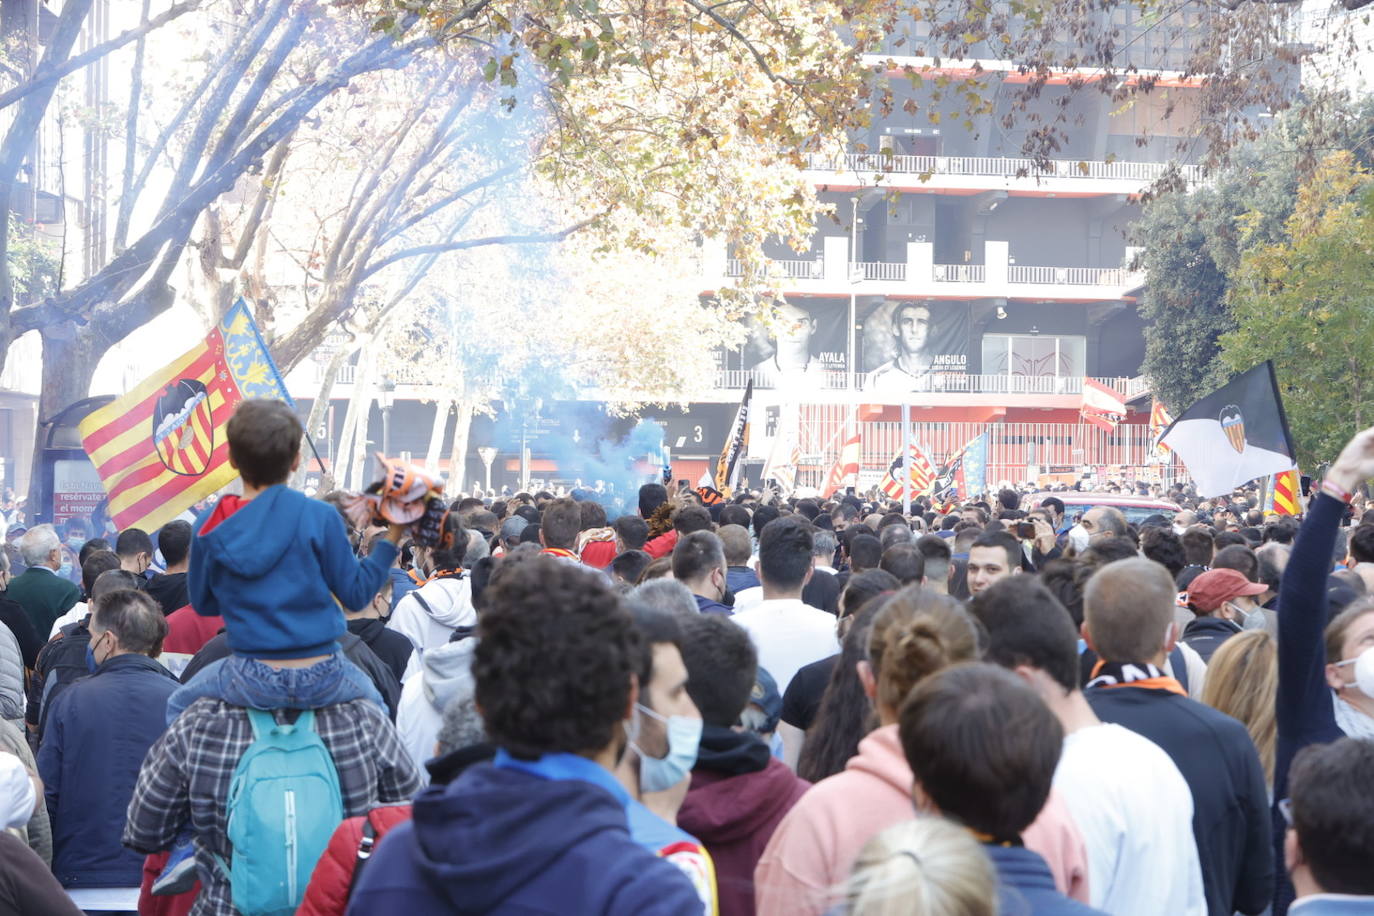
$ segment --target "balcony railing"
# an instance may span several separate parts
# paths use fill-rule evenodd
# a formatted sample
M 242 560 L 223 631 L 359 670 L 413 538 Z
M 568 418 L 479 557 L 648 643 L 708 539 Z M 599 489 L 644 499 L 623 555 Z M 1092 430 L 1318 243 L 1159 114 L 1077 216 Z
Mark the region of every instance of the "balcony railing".
M 868 280 L 897 281 L 906 281 L 906 264 L 898 262 L 857 262 L 850 266 L 852 271 L 862 267 L 863 279 Z
M 1103 179 L 1148 182 L 1158 180 L 1171 165 L 1157 162 L 1056 160 L 1045 170 L 1029 158 L 924 156 L 876 153 L 824 154 L 808 153 L 807 168 L 818 171 L 926 175 L 949 175 L 1012 178 L 1018 177 Z M 1201 181 L 1202 171 L 1197 166 L 1175 166 L 1189 182 Z
M 1130 284 L 1135 274 L 1124 268 L 1031 266 L 1008 265 L 1006 283 L 1070 286 L 1122 287 Z M 849 277 L 851 282 L 871 281 L 906 282 L 909 277 L 908 264 L 900 262 L 850 262 Z M 935 283 L 956 283 L 979 284 L 987 282 L 987 266 L 980 264 L 934 264 L 929 279 Z M 771 261 L 770 272 L 788 279 L 818 281 L 828 280 L 821 259 Z M 726 277 L 737 278 L 743 276 L 743 261 L 729 258 L 726 263 Z M 920 283 L 921 277 L 910 277 Z
M 1082 394 L 1084 378 L 1079 376 L 1057 376 L 981 375 L 950 373 L 935 373 L 914 380 L 911 390 L 916 393 L 1062 395 Z M 765 371 L 727 369 L 718 371 L 716 390 L 743 390 L 751 379 L 757 389 L 775 388 L 780 380 L 773 371 Z M 1115 377 L 1094 379 L 1130 399 L 1148 390 L 1149 386 L 1145 377 Z M 826 370 L 818 376 L 820 390 L 845 390 L 848 386 L 848 373 L 841 370 Z M 860 392 L 866 389 L 867 373 L 856 373 L 855 383 Z M 893 392 L 885 391 L 884 395 L 889 398 Z M 789 386 L 796 383 L 788 379 Z
M 770 272 L 775 272 L 789 279 L 810 280 L 819 280 L 824 278 L 823 265 L 819 259 L 778 259 L 770 261 Z M 743 276 L 743 260 L 731 258 L 727 260 L 725 276 L 735 278 Z
M 986 265 L 961 264 L 951 265 L 935 264 L 933 268 L 933 277 L 936 282 L 981 283 L 986 281 Z
M 1130 272 L 1122 268 L 1054 267 L 1010 265 L 1008 269 L 1008 282 L 1028 284 L 1102 286 L 1122 286 L 1127 284 Z

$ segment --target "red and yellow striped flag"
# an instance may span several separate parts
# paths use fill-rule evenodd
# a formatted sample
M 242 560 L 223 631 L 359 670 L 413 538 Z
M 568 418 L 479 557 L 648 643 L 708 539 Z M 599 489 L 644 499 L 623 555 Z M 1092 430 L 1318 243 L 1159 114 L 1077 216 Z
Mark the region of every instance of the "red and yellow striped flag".
M 1161 437 L 1174 420 L 1160 400 L 1153 400 L 1149 423 L 1150 436 L 1156 450 L 1161 453 L 1166 453 L 1172 451 L 1169 447 L 1160 442 Z
M 229 464 L 225 426 L 239 402 L 252 397 L 292 401 L 242 298 L 201 343 L 115 401 L 87 416 L 79 425 L 83 446 L 100 476 L 109 498 L 109 515 L 120 530 L 135 527 L 151 531 L 170 521 L 197 501 L 221 489 L 239 475 Z
M 1296 516 L 1299 512 L 1299 489 L 1300 485 L 1298 468 L 1293 469 L 1274 475 L 1272 487 L 1272 499 L 1270 509 L 1274 514 Z

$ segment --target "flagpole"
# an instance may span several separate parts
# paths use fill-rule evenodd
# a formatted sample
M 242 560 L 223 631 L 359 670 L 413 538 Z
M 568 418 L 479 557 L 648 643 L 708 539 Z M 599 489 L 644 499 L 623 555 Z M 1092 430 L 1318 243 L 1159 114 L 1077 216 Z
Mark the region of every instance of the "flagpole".
M 902 406 L 902 468 L 903 514 L 909 517 L 911 512 L 910 444 L 911 440 L 910 417 L 910 403 L 904 398 Z

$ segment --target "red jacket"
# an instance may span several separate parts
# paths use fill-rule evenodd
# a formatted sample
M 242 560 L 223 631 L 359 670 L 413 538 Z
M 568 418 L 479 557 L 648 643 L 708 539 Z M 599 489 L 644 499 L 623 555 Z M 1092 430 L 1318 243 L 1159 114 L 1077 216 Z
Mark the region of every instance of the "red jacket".
M 163 651 L 190 655 L 194 655 L 224 627 L 223 618 L 218 616 L 201 616 L 195 613 L 191 606 L 188 605 L 175 611 L 167 617 L 168 633 L 164 640 Z
M 336 829 L 315 868 L 296 916 L 344 916 L 360 843 L 362 839 L 364 817 L 371 819 L 378 843 L 390 829 L 412 817 L 412 806 L 408 804 L 375 807 L 366 815 L 346 819 Z
M 720 916 L 755 916 L 755 867 L 779 823 L 810 786 L 781 761 L 769 756 L 763 770 L 733 774 L 699 767 L 692 772 L 690 787 L 678 814 L 677 825 L 697 838 L 707 849 L 715 866 Z
M 656 559 L 672 554 L 678 539 L 678 532 L 674 529 L 648 541 L 644 548 L 645 552 Z

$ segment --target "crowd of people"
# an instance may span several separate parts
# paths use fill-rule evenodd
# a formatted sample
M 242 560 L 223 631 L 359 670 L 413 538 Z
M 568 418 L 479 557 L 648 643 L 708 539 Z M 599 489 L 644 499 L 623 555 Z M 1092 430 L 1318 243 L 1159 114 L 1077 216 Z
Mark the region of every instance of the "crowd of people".
M 942 916 L 1374 913 L 1374 604 L 1374 511 L 1363 512 L 1354 495 L 1374 474 L 1374 429 L 1357 434 L 1329 469 L 1300 519 L 1266 516 L 1237 499 L 1202 502 L 1174 492 L 1183 510 L 1132 521 L 1107 504 L 1076 515 L 1053 495 L 1028 506 L 1013 489 L 947 506 L 751 495 L 728 499 L 644 484 L 629 511 L 611 511 L 586 493 L 459 497 L 428 534 L 396 522 L 356 527 L 341 492 L 311 498 L 285 485 L 300 458 L 301 423 L 284 403 L 244 401 L 226 430 L 243 491 L 158 530 L 11 529 L 0 572 L 0 914 L 425 914 L 471 913 Z

